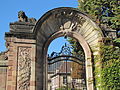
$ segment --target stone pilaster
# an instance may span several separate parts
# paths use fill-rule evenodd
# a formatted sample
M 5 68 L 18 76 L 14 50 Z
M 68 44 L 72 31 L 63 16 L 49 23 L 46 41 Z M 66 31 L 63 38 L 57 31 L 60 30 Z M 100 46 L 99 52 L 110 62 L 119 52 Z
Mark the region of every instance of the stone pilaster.
M 36 51 L 35 53 L 36 47 L 36 41 L 34 37 L 32 29 L 33 29 L 34 25 L 33 23 L 25 22 L 17 22 L 13 23 L 10 23 L 10 32 L 5 33 L 6 45 L 8 49 L 8 53 L 7 51 L 8 57 L 8 61 L 7 78 L 7 90 L 35 90 L 35 59 Z

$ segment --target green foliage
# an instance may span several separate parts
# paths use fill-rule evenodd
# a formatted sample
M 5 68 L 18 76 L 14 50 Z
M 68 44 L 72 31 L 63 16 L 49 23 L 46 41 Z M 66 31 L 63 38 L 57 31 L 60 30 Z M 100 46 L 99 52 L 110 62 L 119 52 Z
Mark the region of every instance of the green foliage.
M 68 37 L 68 39 L 67 39 L 70 44 L 72 48 L 72 52 L 75 56 L 79 55 L 77 56 L 81 56 L 82 59 L 84 59 L 85 55 L 82 47 L 79 42 L 75 39 Z
M 117 30 L 118 32 L 120 29 L 120 1 L 118 0 L 79 0 L 79 9 L 84 12 L 91 16 L 97 23 L 101 25 L 101 24 L 105 24 L 113 29 Z
M 113 40 L 115 46 L 116 46 L 120 47 L 120 38 L 116 38 L 118 39 Z
M 71 90 L 71 88 L 66 89 L 68 88 L 65 86 L 63 86 L 55 90 Z
M 103 64 L 102 75 L 102 86 L 103 90 L 116 90 L 120 89 L 120 48 L 115 46 L 110 46 L 106 45 L 102 47 L 103 53 L 102 51 L 103 55 L 102 53 L 103 58 L 102 59 Z

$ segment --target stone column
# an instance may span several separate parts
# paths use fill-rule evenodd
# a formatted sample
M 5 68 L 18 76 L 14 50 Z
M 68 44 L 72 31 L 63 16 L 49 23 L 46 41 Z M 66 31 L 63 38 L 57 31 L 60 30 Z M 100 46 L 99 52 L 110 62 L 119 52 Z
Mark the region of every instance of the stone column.
M 33 34 L 32 33 L 32 29 L 34 26 L 33 24 L 21 22 L 10 23 L 10 32 L 6 33 L 5 36 L 6 41 L 6 45 L 8 49 L 7 56 L 8 54 L 8 60 L 7 83 L 7 89 L 5 90 L 35 90 L 35 68 L 36 46 L 36 41 Z

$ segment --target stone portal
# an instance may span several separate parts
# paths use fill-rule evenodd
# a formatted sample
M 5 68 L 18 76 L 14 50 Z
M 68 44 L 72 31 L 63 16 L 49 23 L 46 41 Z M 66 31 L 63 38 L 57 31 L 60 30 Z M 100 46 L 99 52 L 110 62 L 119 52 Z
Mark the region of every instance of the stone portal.
M 56 38 L 59 37 L 64 36 L 68 36 L 77 39 L 81 45 L 85 53 L 86 74 L 87 90 L 94 90 L 94 83 L 93 64 L 95 69 L 96 68 L 101 68 L 100 64 L 101 62 L 94 63 L 94 57 L 100 53 L 100 49 L 99 44 L 104 42 L 102 42 L 104 36 L 102 30 L 98 27 L 96 23 L 91 20 L 87 15 L 74 8 L 71 8 L 65 7 L 63 8 L 58 8 L 51 10 L 46 13 L 37 21 L 34 19 L 29 19 L 23 12 L 19 12 L 19 21 L 12 23 L 10 23 L 10 32 L 5 33 L 6 45 L 8 49 L 7 54 L 6 54 L 8 58 L 7 79 L 6 90 L 48 90 L 47 87 L 48 83 L 47 76 L 47 52 L 49 44 Z M 102 72 L 99 72 L 99 77 L 101 73 Z M 100 56 L 97 58 L 100 59 Z

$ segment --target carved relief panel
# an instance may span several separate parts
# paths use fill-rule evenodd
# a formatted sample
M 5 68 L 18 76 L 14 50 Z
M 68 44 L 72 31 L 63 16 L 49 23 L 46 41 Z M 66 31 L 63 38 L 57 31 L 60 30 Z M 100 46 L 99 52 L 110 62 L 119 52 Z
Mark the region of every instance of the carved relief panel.
M 17 79 L 17 90 L 30 90 L 30 84 L 31 70 L 31 48 L 29 47 L 18 47 L 18 64 Z
M 69 35 L 71 31 L 75 31 L 78 32 L 82 29 L 81 28 L 83 25 L 87 20 L 80 14 L 79 13 L 72 10 L 67 10 L 61 11 L 63 10 L 58 10 L 55 14 L 54 12 L 54 17 L 57 18 L 58 22 L 58 25 L 60 25 L 60 29 L 63 30 L 64 30 L 65 37 L 68 33 Z

